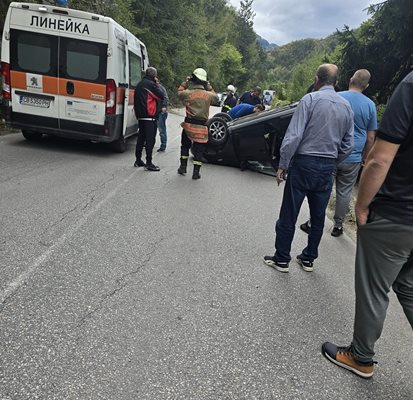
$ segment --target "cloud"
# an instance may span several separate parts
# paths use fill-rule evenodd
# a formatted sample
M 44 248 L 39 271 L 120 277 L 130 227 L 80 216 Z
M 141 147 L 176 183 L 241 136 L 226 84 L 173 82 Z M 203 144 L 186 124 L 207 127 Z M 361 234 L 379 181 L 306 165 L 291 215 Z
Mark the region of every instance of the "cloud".
M 358 27 L 361 23 L 369 18 L 366 8 L 371 4 L 377 3 L 379 1 L 357 0 L 254 0 L 253 5 L 253 9 L 256 14 L 254 21 L 254 30 L 265 39 L 272 43 L 282 45 L 292 41 L 307 38 L 323 38 L 340 29 L 347 25 L 353 28 Z M 230 0 L 230 4 L 238 9 L 240 2 L 239 0 Z

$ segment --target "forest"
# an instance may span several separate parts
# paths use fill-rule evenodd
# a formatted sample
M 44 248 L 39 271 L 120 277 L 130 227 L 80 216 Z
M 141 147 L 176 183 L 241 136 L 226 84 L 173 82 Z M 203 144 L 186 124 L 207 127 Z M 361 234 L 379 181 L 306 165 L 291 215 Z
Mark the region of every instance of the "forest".
M 69 0 L 69 7 L 109 16 L 127 28 L 147 45 L 151 64 L 157 68 L 162 81 L 171 95 L 172 100 L 180 82 L 198 66 L 206 68 L 210 80 L 216 91 L 224 91 L 227 84 L 233 84 L 241 92 L 257 85 L 276 91 L 275 105 L 296 101 L 302 97 L 313 80 L 316 67 L 323 62 L 331 62 L 340 66 L 339 86 L 344 90 L 354 70 L 365 67 L 372 73 L 372 79 L 366 94 L 380 106 L 385 104 L 397 84 L 413 67 L 413 9 L 411 0 L 392 0 L 382 1 L 369 7 L 369 19 L 355 30 L 345 26 L 323 39 L 302 39 L 268 51 L 261 48 L 254 30 L 254 0 L 241 0 L 239 8 L 235 9 L 225 0 Z M 0 7 L 0 30 L 2 30 L 9 0 L 2 0 Z M 53 0 L 25 1 L 30 2 L 54 4 Z

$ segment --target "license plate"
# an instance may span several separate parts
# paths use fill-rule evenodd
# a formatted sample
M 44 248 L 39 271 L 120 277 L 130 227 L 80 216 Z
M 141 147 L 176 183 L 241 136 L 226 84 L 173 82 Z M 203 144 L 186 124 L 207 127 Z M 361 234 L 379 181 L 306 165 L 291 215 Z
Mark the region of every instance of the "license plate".
M 20 104 L 25 105 L 43 108 L 49 108 L 50 106 L 50 100 L 48 99 L 44 99 L 36 97 L 24 96 L 20 96 L 20 101 L 19 99 Z

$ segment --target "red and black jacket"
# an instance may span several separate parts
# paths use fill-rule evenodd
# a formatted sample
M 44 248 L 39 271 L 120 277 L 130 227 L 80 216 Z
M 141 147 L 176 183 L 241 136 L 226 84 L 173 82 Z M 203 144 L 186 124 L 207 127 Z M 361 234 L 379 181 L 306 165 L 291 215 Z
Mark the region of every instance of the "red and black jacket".
M 158 103 L 164 99 L 164 94 L 162 90 L 159 86 L 152 78 L 144 77 L 137 85 L 135 90 L 134 97 L 134 108 L 135 114 L 137 119 L 148 118 L 152 118 L 156 119 L 158 117 L 159 111 Z

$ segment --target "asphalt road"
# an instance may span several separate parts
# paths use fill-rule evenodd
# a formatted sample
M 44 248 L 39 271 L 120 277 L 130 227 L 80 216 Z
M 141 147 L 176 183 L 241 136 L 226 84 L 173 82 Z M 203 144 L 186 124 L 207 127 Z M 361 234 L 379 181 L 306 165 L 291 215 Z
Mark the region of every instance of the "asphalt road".
M 274 225 L 282 194 L 273 177 L 223 166 L 203 165 L 199 182 L 177 174 L 181 117 L 171 113 L 168 119 L 169 145 L 165 154 L 156 153 L 154 160 L 162 169 L 158 174 L 134 167 L 134 140 L 130 141 L 126 154 L 114 154 L 107 146 L 72 142 L 47 137 L 39 144 L 27 143 L 19 133 L 0 137 L 0 213 L 1 217 L 0 262 L 0 400 L 43 399 L 349 399 L 413 399 L 413 371 L 412 332 L 393 294 L 383 335 L 377 345 L 378 364 L 374 378 L 366 381 L 329 363 L 320 353 L 320 346 L 325 339 L 347 345 L 351 338 L 354 305 L 353 280 L 355 244 L 346 236 L 334 238 L 329 235 L 332 223 L 328 221 L 314 273 L 306 273 L 293 263 L 288 274 L 282 274 L 264 265 L 261 257 L 273 253 Z M 294 257 L 303 247 L 307 236 L 298 229 L 292 249 Z M 306 206 L 300 220 L 307 218 Z

